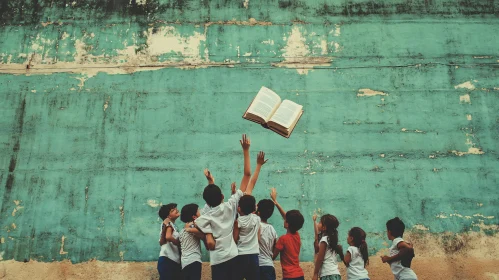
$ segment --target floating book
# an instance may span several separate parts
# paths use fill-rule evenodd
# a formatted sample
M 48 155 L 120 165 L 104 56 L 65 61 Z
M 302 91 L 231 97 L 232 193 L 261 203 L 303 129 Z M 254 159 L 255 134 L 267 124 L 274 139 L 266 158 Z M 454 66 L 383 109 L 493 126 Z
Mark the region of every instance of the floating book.
M 288 100 L 281 101 L 281 98 L 274 92 L 266 87 L 262 87 L 244 114 L 243 118 L 260 124 L 265 127 L 287 138 L 289 138 L 291 134 L 303 113 L 303 106 Z

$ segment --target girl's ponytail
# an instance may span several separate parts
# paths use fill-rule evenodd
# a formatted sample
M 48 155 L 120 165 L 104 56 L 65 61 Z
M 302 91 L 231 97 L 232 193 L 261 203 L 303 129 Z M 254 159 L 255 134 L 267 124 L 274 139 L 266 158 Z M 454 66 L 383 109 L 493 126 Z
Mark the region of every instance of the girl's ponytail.
M 353 227 L 349 232 L 349 236 L 353 238 L 353 242 L 355 247 L 359 248 L 359 250 L 364 261 L 364 266 L 368 266 L 369 262 L 368 246 L 365 240 L 366 238 L 366 234 L 364 230 L 363 230 L 359 227 Z
M 337 227 L 339 226 L 339 222 L 335 216 L 328 214 L 321 216 L 321 221 L 322 225 L 326 227 L 326 231 L 323 233 L 326 237 L 327 235 L 328 243 L 328 248 L 329 248 L 331 252 L 335 252 L 336 248 L 338 244 L 338 234 Z
M 361 243 L 359 247 L 358 247 L 364 261 L 364 266 L 366 266 L 370 263 L 369 262 L 368 246 L 365 240 L 364 238 Z

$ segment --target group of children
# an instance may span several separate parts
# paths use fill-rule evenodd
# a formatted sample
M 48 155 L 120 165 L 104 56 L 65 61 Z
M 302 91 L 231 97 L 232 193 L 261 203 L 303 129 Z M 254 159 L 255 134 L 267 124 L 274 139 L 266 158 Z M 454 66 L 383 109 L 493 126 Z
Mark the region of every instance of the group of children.
M 295 280 L 304 280 L 304 273 L 299 263 L 299 257 L 301 246 L 300 230 L 304 223 L 304 216 L 297 210 L 285 211 L 277 201 L 277 193 L 274 187 L 271 191 L 270 199 L 262 199 L 257 204 L 255 198 L 251 195 L 257 181 L 261 168 L 267 161 L 263 152 L 258 153 L 255 171 L 251 172 L 249 152 L 250 139 L 244 135 L 240 141 L 244 157 L 244 174 L 238 191 L 232 182 L 230 198 L 226 201 L 211 172 L 206 169 L 205 173 L 208 183 L 203 192 L 203 198 L 206 203 L 202 209 L 196 204 L 187 204 L 179 212 L 175 203 L 164 205 L 159 209 L 159 216 L 163 220 L 159 242 L 161 246 L 158 268 L 161 280 L 174 279 L 201 280 L 201 240 L 209 252 L 212 276 L 213 280 L 265 280 L 276 279 L 274 260 L 280 255 L 283 279 Z M 347 266 L 347 280 L 364 280 L 369 278 L 366 268 L 369 262 L 365 231 L 358 227 L 350 229 L 347 240 L 349 246 L 344 255 L 342 246 L 338 244 L 338 232 L 339 220 L 334 216 L 326 213 L 317 223 L 317 216 L 313 215 L 314 233 L 315 266 L 313 279 L 330 280 L 342 279 L 338 268 L 338 257 Z M 402 239 L 405 227 L 403 222 L 398 217 L 388 221 L 386 225 L 388 238 L 393 241 L 389 256 L 382 256 L 383 263 L 389 263 L 396 280 L 416 280 L 417 276 L 410 267 L 414 252 L 412 245 Z M 274 227 L 266 222 L 272 216 L 275 206 L 283 218 L 286 234 L 278 238 Z M 175 223 L 178 217 L 186 225 L 180 231 Z

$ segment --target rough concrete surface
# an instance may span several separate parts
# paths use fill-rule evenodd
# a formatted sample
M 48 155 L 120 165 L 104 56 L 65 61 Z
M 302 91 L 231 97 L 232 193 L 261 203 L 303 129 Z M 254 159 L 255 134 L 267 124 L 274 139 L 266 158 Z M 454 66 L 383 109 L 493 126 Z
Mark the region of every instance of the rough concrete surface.
M 270 160 L 264 167 L 255 191 L 256 199 L 267 197 L 270 187 L 277 187 L 283 207 L 299 209 L 306 217 L 302 238 L 301 262 L 312 261 L 312 225 L 310 217 L 314 212 L 335 214 L 340 221 L 340 240 L 345 247 L 347 230 L 358 225 L 368 232 L 372 279 L 389 279 L 389 270 L 376 260 L 388 246 L 384 224 L 389 218 L 402 217 L 419 252 L 413 264 L 421 279 L 499 279 L 497 246 L 499 215 L 499 73 L 499 1 L 465 0 L 353 0 L 349 1 L 247 0 L 235 1 L 177 0 L 22 0 L 0 2 L 0 261 L 0 275 L 7 279 L 46 278 L 124 278 L 139 279 L 156 277 L 154 260 L 158 257 L 159 205 L 170 202 L 202 204 L 203 168 L 210 168 L 227 195 L 231 181 L 241 180 L 242 160 L 238 140 L 242 132 L 252 137 L 252 164 L 257 150 L 265 150 Z M 286 139 L 240 117 L 262 85 L 272 89 L 282 97 L 304 105 L 305 112 L 290 139 Z M 285 233 L 280 218 L 275 215 L 270 220 L 279 234 Z

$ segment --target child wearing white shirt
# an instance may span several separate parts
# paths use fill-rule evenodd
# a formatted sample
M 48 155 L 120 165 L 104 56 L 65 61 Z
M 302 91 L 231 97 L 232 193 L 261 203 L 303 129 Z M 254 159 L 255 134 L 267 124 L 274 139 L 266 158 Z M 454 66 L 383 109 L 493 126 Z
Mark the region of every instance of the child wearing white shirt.
M 369 264 L 368 253 L 368 247 L 366 241 L 366 232 L 359 227 L 355 227 L 349 230 L 347 241 L 349 245 L 346 253 L 344 258 L 344 262 L 347 267 L 347 280 L 369 280 L 368 272 L 365 267 Z
M 405 230 L 405 225 L 401 219 L 396 217 L 386 222 L 387 232 L 387 238 L 393 242 L 390 248 L 390 256 L 382 256 L 381 258 L 383 263 L 389 263 L 393 274 L 394 274 L 395 280 L 417 280 L 417 276 L 414 271 L 410 268 L 412 260 L 414 257 L 414 251 L 413 246 L 409 243 L 405 242 L 402 237 Z
M 160 276 L 160 280 L 176 280 L 181 278 L 180 254 L 178 246 L 180 245 L 178 238 L 179 238 L 179 233 L 174 223 L 180 215 L 176 203 L 170 203 L 161 207 L 158 213 L 161 219 L 163 220 L 159 243 L 161 247 L 157 267 Z
M 316 228 L 322 232 L 319 242 L 319 247 L 315 264 L 314 274 L 312 279 L 315 280 L 319 279 L 322 280 L 341 280 L 341 276 L 338 267 L 337 259 L 338 255 L 343 260 L 343 254 L 341 246 L 338 243 L 338 233 L 337 229 L 339 225 L 339 222 L 335 216 L 328 214 L 322 216 Z
M 273 259 L 272 260 L 273 252 L 277 239 L 277 234 L 273 226 L 266 221 L 272 216 L 275 206 L 271 199 L 263 199 L 258 202 L 257 209 L 257 214 L 261 220 L 260 227 L 259 252 L 260 280 L 275 280 L 276 276 Z

